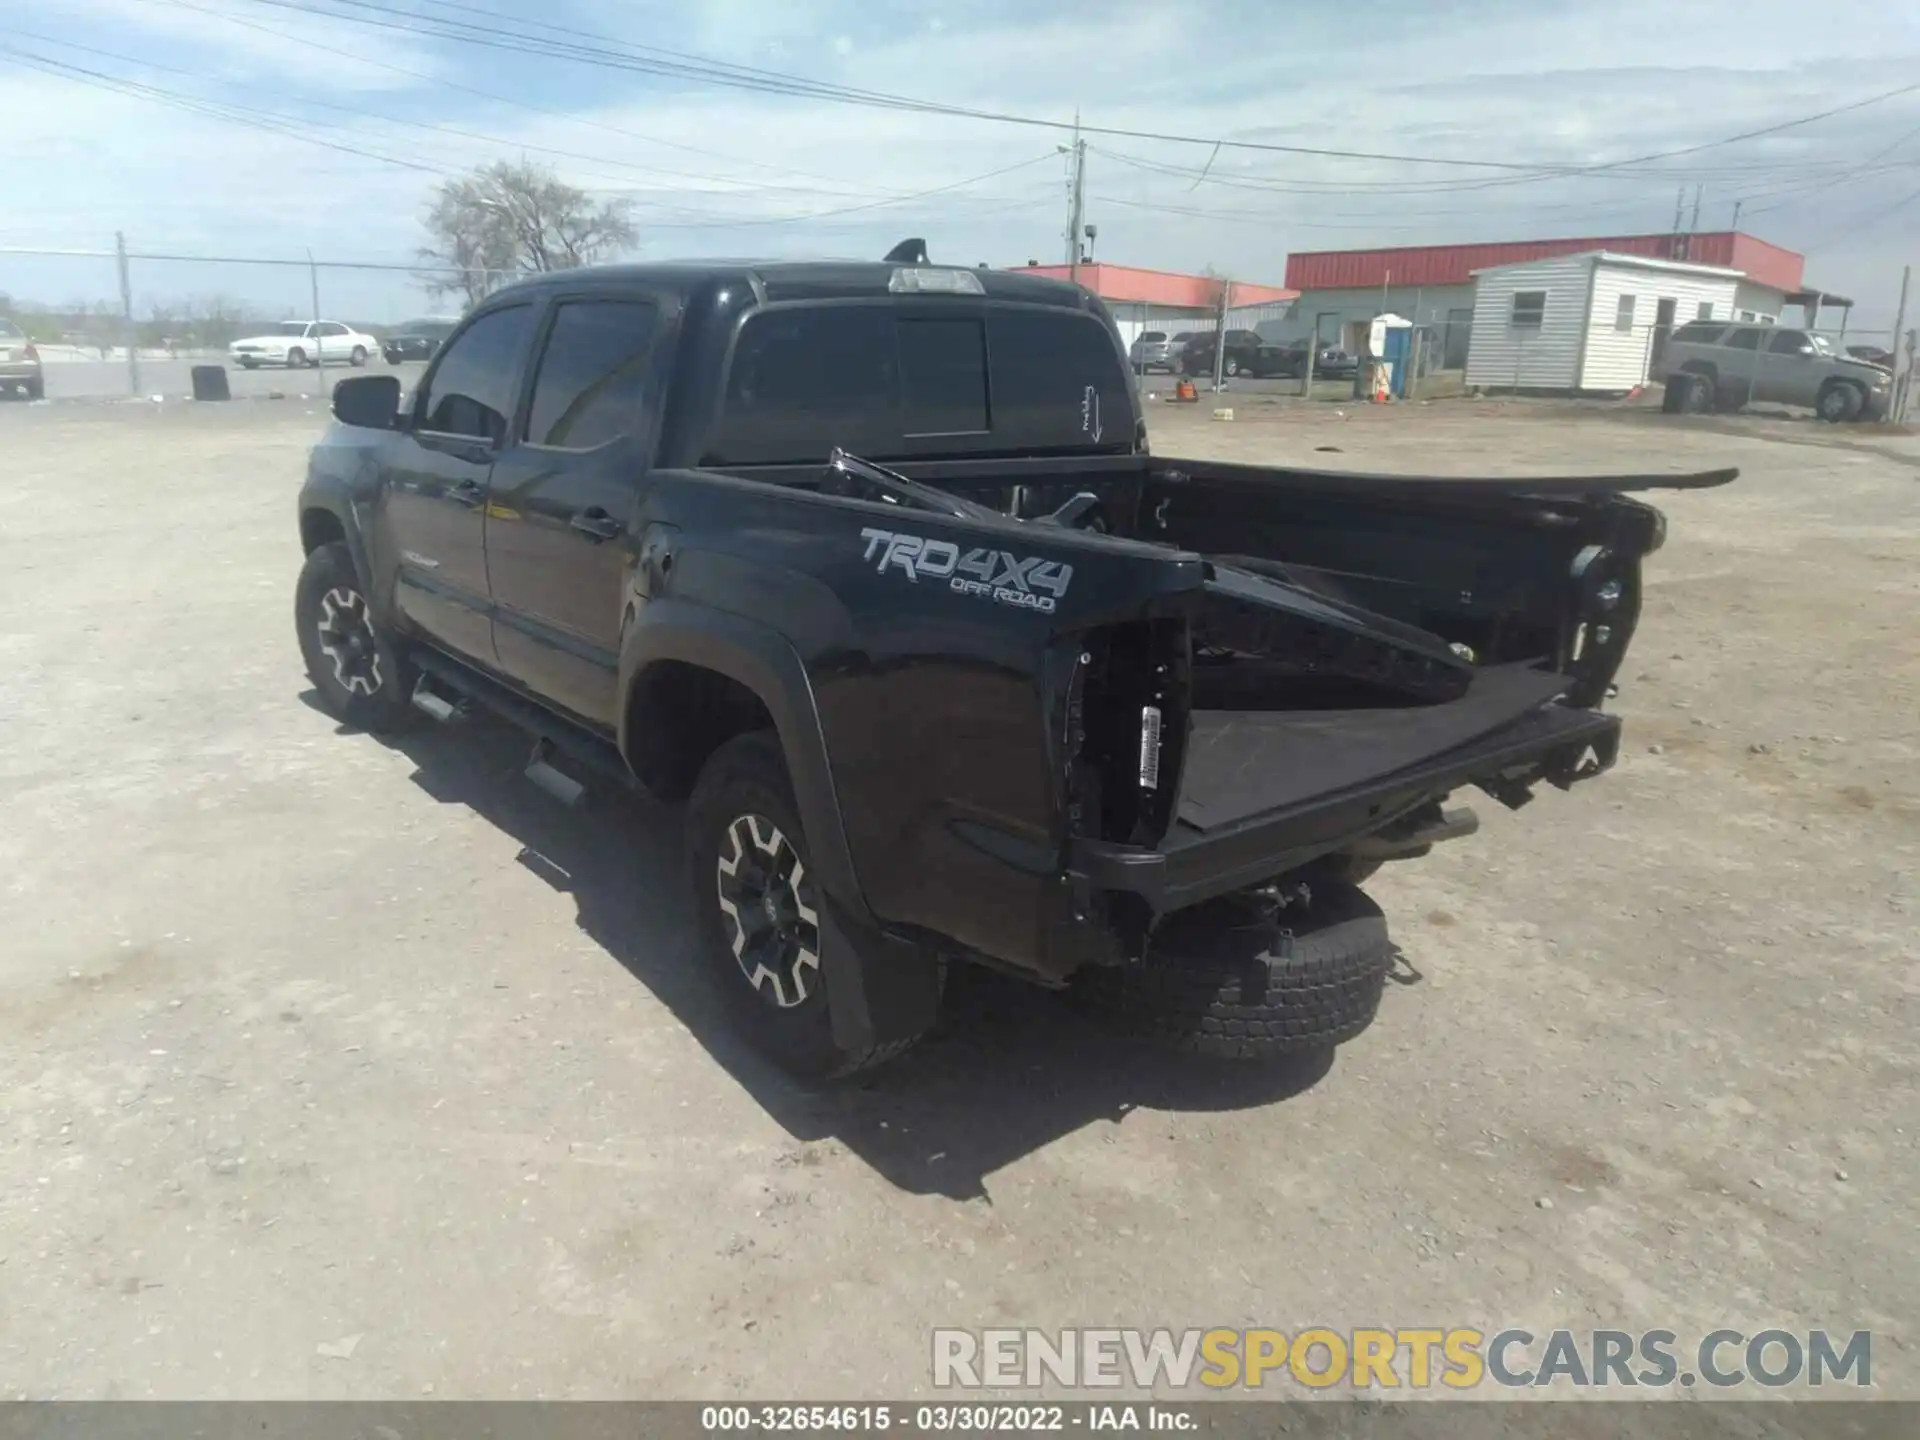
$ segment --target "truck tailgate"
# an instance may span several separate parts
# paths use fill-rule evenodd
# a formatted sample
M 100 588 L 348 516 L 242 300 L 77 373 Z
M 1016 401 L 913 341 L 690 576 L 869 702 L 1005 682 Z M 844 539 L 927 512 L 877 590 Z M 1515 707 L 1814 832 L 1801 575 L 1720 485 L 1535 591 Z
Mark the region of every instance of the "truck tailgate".
M 1467 692 L 1456 701 L 1422 706 L 1315 711 L 1199 711 L 1194 713 L 1176 820 L 1182 825 L 1206 833 L 1262 813 L 1287 808 L 1410 768 L 1496 730 L 1566 691 L 1573 682 L 1565 675 L 1519 663 L 1477 670 Z

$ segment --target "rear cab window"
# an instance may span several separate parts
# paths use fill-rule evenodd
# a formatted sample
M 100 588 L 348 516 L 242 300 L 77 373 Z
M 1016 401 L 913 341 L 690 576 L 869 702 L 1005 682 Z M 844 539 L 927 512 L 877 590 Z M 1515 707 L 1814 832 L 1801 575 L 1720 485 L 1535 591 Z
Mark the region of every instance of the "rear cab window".
M 1098 317 L 1082 311 L 1009 303 L 863 301 L 778 303 L 748 312 L 734 340 L 719 417 L 709 432 L 702 463 L 748 465 L 824 462 L 835 447 L 875 460 L 1050 453 L 1113 453 L 1131 448 L 1134 426 L 1132 375 L 1113 333 Z

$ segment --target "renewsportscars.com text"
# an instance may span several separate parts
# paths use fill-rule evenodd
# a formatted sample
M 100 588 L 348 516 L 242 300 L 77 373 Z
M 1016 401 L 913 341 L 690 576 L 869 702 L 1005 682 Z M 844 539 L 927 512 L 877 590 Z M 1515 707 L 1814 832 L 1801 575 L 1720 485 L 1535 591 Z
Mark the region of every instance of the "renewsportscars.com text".
M 1271 1329 L 1084 1329 L 1055 1332 L 1016 1329 L 934 1330 L 931 1379 L 936 1388 L 1005 1390 L 1032 1387 L 1167 1389 L 1253 1389 L 1296 1385 L 1313 1389 L 1394 1390 L 1558 1387 L 1624 1389 L 1683 1387 L 1872 1386 L 1872 1333 L 1865 1331 L 1716 1330 L 1684 1342 L 1674 1331 L 1556 1330 L 1537 1334 L 1517 1327 L 1490 1332 L 1469 1328 L 1358 1328 L 1345 1331 L 1314 1327 L 1293 1334 Z

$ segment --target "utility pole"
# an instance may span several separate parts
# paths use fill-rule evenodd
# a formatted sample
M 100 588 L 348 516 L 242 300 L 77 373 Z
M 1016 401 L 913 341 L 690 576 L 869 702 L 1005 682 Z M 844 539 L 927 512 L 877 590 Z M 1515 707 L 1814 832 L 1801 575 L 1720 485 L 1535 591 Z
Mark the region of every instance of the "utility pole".
M 1213 389 L 1217 393 L 1224 389 L 1223 377 L 1227 339 L 1227 330 L 1231 309 L 1231 280 L 1223 280 L 1222 284 L 1214 364 Z
M 1070 214 L 1068 234 L 1068 259 L 1071 281 L 1078 285 L 1082 253 L 1086 143 L 1079 133 L 1079 116 L 1077 110 L 1072 148 L 1072 172 Z
M 1677 237 L 1681 232 L 1681 225 L 1684 211 L 1685 197 L 1684 185 L 1678 188 L 1676 200 L 1676 209 L 1671 232 Z
M 137 351 L 137 334 L 134 323 L 129 264 L 124 232 L 116 232 L 116 255 L 122 307 L 124 337 L 126 342 L 129 390 L 131 396 L 138 397 L 141 392 L 141 383 Z
M 1741 212 L 1743 205 L 1742 201 L 1736 200 L 1734 204 L 1731 224 L 1730 228 L 1737 231 Z
M 1704 184 L 1696 185 L 1696 190 L 1688 230 L 1689 236 L 1698 232 L 1700 210 L 1703 198 Z
M 1898 382 L 1901 345 L 1904 335 L 1912 267 L 1908 265 L 1903 270 L 1903 277 L 1892 339 L 1889 348 L 1893 355 L 1893 369 L 1897 378 L 1893 404 L 1886 419 L 1897 423 L 1902 417 L 1913 383 L 1913 358 L 1910 353 L 1905 382 Z

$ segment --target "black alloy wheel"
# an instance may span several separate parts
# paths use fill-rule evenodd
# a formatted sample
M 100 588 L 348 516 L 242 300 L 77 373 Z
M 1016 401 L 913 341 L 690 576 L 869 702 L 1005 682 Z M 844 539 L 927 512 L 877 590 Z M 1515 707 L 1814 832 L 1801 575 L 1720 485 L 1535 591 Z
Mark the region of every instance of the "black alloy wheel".
M 818 991 L 823 982 L 819 966 L 820 938 L 816 894 L 799 851 L 775 822 L 760 814 L 741 814 L 727 825 L 716 863 L 716 894 L 726 936 L 742 975 L 762 1001 L 782 1010 L 800 1006 Z

